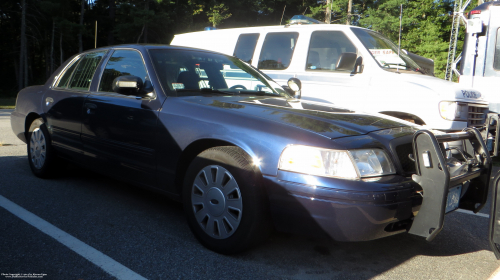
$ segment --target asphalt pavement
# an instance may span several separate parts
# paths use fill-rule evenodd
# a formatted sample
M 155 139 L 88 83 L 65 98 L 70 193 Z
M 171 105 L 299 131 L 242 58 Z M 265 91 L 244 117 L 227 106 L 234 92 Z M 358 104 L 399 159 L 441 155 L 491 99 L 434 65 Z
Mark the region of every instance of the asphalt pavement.
M 0 279 L 93 279 L 318 279 L 489 279 L 500 265 L 489 248 L 487 237 L 489 206 L 481 211 L 482 215 L 454 212 L 446 216 L 444 230 L 431 242 L 407 233 L 368 242 L 345 243 L 281 233 L 276 233 L 263 245 L 247 252 L 230 256 L 219 255 L 201 246 L 191 233 L 184 216 L 181 205 L 155 193 L 94 173 L 73 165 L 62 168 L 59 177 L 45 181 L 33 176 L 27 162 L 26 145 L 13 134 L 10 128 L 9 114 L 13 110 L 0 110 L 0 202 Z

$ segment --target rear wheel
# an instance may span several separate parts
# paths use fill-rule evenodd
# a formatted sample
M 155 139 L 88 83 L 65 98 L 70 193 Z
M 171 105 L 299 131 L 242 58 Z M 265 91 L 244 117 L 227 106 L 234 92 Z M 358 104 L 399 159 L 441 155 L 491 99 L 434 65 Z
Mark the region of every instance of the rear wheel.
M 46 127 L 44 123 L 43 124 L 43 119 L 39 118 L 39 119 L 34 120 L 30 126 L 27 136 L 28 141 L 27 145 L 27 149 L 29 164 L 32 171 L 37 177 L 46 178 L 50 177 L 54 173 L 55 165 L 55 155 L 52 147 L 50 143 L 50 137 Z
M 184 207 L 190 227 L 194 234 L 201 243 L 208 248 L 219 253 L 228 254 L 240 252 L 258 244 L 268 236 L 269 222 L 265 192 L 260 183 L 260 173 L 256 170 L 248 156 L 240 149 L 236 147 L 226 146 L 212 148 L 204 151 L 195 158 L 188 169 L 185 180 L 183 192 Z

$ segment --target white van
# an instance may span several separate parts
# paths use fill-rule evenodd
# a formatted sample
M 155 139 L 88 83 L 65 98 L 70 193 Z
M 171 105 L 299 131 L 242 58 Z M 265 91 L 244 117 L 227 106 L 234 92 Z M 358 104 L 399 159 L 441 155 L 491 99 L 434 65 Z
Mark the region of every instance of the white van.
M 404 50 L 399 55 L 397 46 L 380 34 L 367 29 L 351 26 L 332 24 L 292 24 L 283 26 L 254 27 L 203 31 L 176 35 L 171 43 L 173 45 L 202 48 L 235 56 L 261 70 L 280 84 L 284 85 L 289 78 L 296 77 L 302 82 L 302 99 L 325 102 L 362 111 L 382 113 L 420 124 L 424 124 L 431 128 L 447 131 L 457 131 L 469 126 L 482 126 L 488 111 L 488 105 L 479 92 L 435 77 L 431 74 L 433 69 L 425 69 L 412 60 Z M 296 16 L 298 22 L 304 23 L 308 19 L 303 16 Z

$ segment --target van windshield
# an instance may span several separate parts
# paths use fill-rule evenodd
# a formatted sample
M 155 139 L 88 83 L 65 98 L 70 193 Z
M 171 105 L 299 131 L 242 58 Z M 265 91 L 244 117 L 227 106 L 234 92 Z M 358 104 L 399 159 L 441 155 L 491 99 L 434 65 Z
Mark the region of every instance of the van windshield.
M 376 32 L 364 29 L 356 28 L 350 28 L 353 32 L 367 49 L 368 49 L 379 65 L 384 69 L 390 71 L 411 71 L 411 72 L 424 74 L 433 76 L 429 73 L 428 73 L 414 61 L 402 50 L 400 51 L 398 57 L 398 48 L 391 40 Z

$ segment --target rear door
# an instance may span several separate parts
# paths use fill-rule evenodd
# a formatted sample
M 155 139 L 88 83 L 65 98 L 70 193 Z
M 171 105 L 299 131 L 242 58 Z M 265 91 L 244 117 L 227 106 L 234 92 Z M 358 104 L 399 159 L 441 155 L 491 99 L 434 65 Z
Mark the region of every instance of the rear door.
M 500 183 L 500 173 L 495 177 L 494 181 L 492 193 L 492 200 L 490 220 L 490 227 L 489 238 L 491 247 L 496 257 L 500 260 Z
M 51 134 L 52 145 L 62 153 L 59 154 L 75 160 L 83 154 L 83 148 L 80 137 L 81 132 L 82 110 L 83 104 L 85 99 L 89 93 L 89 89 L 96 69 L 106 52 L 107 51 L 97 51 L 84 54 L 74 58 L 61 73 L 52 87 L 45 93 L 43 98 L 45 115 L 48 129 Z

